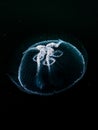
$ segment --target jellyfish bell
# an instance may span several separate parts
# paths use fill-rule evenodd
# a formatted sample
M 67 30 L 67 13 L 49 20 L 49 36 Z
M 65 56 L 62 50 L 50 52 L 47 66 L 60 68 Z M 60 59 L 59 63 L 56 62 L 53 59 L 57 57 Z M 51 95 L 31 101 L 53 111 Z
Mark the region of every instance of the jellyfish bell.
M 23 52 L 20 53 L 24 53 L 23 54 L 20 60 L 20 62 L 17 66 L 17 71 L 15 70 L 13 71 L 16 71 L 16 75 L 12 76 L 14 75 L 11 76 L 11 80 L 23 91 L 30 94 L 46 95 L 50 95 L 64 91 L 71 87 L 80 80 L 84 76 L 86 69 L 86 64 L 87 64 L 86 60 L 85 55 L 81 49 L 74 45 L 69 42 L 59 39 L 55 40 L 45 40 L 34 44 L 30 46 Z

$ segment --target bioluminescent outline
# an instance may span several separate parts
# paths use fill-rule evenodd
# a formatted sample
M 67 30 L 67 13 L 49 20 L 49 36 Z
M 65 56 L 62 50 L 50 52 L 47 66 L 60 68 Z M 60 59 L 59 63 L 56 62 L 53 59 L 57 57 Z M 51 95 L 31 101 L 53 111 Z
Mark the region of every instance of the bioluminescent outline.
M 60 72 L 58 70 L 62 68 L 58 65 L 62 64 L 61 65 L 66 61 L 62 61 L 65 57 L 65 51 L 64 49 L 68 48 L 68 51 L 73 51 L 77 53 L 77 57 L 78 55 L 81 59 L 81 61 L 80 62 L 83 67 L 82 69 L 81 67 L 81 72 L 80 77 L 79 77 L 72 82 L 72 84 L 67 84 L 69 85 L 65 88 L 62 88 L 62 90 L 53 90 L 53 93 L 57 93 L 57 91 L 63 91 L 63 90 L 71 87 L 72 86 L 82 78 L 84 74 L 86 69 L 86 65 L 84 57 L 80 51 L 73 45 L 69 43 L 59 39 L 57 40 L 48 40 L 40 42 L 34 44 L 28 48 L 23 52 L 23 56 L 20 63 L 18 70 L 17 76 L 18 76 L 15 82 L 11 76 L 11 80 L 20 88 L 21 85 L 21 90 L 22 88 L 25 92 L 33 94 L 32 93 L 43 95 L 45 95 L 45 93 L 49 94 L 51 93 L 48 93 L 48 89 L 50 85 L 54 85 L 53 87 L 55 86 L 54 83 L 54 78 L 58 78 L 51 74 L 54 73 L 56 71 Z M 31 78 L 30 76 L 31 84 L 29 84 L 29 82 L 28 73 L 25 73 L 28 81 L 28 84 L 25 82 L 24 67 L 23 67 L 25 63 L 25 58 L 28 56 L 28 59 L 30 55 L 30 59 L 28 61 L 30 60 L 30 67 L 32 67 L 32 70 L 30 70 Z M 29 69 L 31 69 L 28 67 L 29 63 L 29 62 L 25 64 L 28 64 L 26 68 Z M 33 92 L 33 88 L 37 90 L 36 91 L 34 90 Z M 64 53 L 64 57 L 61 57 L 62 56 Z M 58 60 L 59 58 L 60 57 L 62 58 L 59 60 Z M 54 68 L 57 66 L 59 68 Z M 47 78 L 47 82 L 46 84 L 46 80 Z M 51 77 L 52 75 L 53 79 Z M 59 79 L 58 82 L 60 82 Z M 65 47 L 67 48 L 62 48 Z M 67 56 L 67 51 L 66 54 Z M 49 86 L 47 86 L 48 85 L 49 83 Z M 59 46 L 59 50 L 58 48 Z M 34 71 L 34 75 L 33 73 Z M 57 74 L 59 74 L 58 72 Z M 30 89 L 29 87 L 30 85 Z M 38 91 L 39 89 L 39 93 Z M 67 64 L 67 61 L 66 62 Z

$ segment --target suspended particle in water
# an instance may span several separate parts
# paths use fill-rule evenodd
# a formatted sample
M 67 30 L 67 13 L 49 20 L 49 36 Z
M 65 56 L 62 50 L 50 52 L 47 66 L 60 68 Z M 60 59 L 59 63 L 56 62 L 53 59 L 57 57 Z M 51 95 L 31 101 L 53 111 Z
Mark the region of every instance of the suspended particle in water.
M 12 80 L 19 88 L 27 93 L 31 94 L 46 95 L 51 95 L 65 90 L 71 87 L 76 83 L 84 76 L 86 69 L 86 62 L 85 57 L 82 53 L 77 47 L 70 43 L 62 40 L 60 39 L 56 40 L 48 40 L 39 42 L 32 45 L 25 50 L 18 66 L 16 75 L 12 76 L 11 77 Z

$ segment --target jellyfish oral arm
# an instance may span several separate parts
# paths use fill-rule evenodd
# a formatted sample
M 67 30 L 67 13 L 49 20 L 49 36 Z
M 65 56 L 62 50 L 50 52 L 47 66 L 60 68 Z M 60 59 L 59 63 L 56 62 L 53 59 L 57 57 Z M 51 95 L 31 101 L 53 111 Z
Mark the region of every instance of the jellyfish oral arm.
M 53 58 L 51 57 L 59 57 L 63 55 L 63 52 L 59 50 L 56 50 L 56 51 L 52 48 L 55 47 L 55 48 L 60 47 L 58 46 L 62 43 L 62 39 L 61 41 L 60 39 L 58 43 L 52 43 L 54 42 L 48 43 L 45 47 L 44 45 L 40 45 L 36 46 L 36 49 L 40 50 L 39 51 L 39 53 L 35 56 L 33 57 L 33 61 L 38 62 L 37 59 L 38 56 L 40 61 L 43 60 L 44 60 L 43 63 L 43 65 L 48 65 L 46 66 L 50 67 L 50 65 L 54 64 L 56 60 Z
M 47 44 L 46 46 L 49 47 L 53 47 L 58 48 L 63 41 L 59 39 L 58 43 L 56 43 L 52 42 Z
M 42 88 L 42 84 L 44 83 L 42 83 L 40 75 L 41 69 L 42 64 L 48 67 L 48 71 L 50 72 L 51 71 L 51 67 L 50 66 L 54 64 L 56 62 L 55 58 L 52 57 L 58 57 L 62 56 L 63 52 L 59 50 L 56 50 L 56 51 L 52 48 L 55 47 L 55 48 L 60 47 L 58 46 L 62 43 L 60 42 L 58 43 L 50 43 L 45 46 L 43 45 L 39 45 L 35 47 L 38 51 L 39 49 L 39 53 L 33 57 L 33 61 L 36 62 L 37 62 L 37 68 L 36 79 L 36 83 L 38 87 Z

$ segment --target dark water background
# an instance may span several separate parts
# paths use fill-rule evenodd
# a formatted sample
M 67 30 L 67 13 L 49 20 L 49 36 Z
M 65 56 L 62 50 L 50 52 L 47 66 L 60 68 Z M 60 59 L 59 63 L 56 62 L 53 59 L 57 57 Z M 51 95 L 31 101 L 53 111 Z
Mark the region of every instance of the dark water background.
M 64 108 L 64 106 L 73 105 L 79 106 L 85 108 L 85 107 L 90 108 L 90 106 L 96 106 L 97 96 L 96 89 L 98 85 L 97 79 L 98 65 L 97 61 L 98 47 L 97 48 L 98 40 L 98 12 L 97 3 L 95 0 L 91 1 L 83 1 L 85 0 L 79 1 L 75 0 L 75 1 L 70 0 L 64 1 L 55 1 L 51 2 L 41 1 L 26 1 L 20 0 L 22 1 L 0 1 L 0 99 L 1 103 L 10 104 L 28 104 L 40 107 L 45 106 L 49 107 L 50 106 L 60 106 Z M 17 51 L 17 47 L 21 44 L 28 42 L 32 38 L 39 37 L 44 34 L 44 37 L 48 37 L 51 34 L 55 34 L 59 36 L 62 32 L 63 35 L 69 35 L 75 37 L 82 42 L 87 51 L 88 55 L 88 65 L 86 73 L 83 79 L 72 88 L 65 92 L 49 97 L 42 97 L 34 95 L 29 95 L 21 91 L 10 81 L 8 77 L 4 75 L 6 72 L 14 52 Z M 18 58 L 16 55 L 16 60 Z

